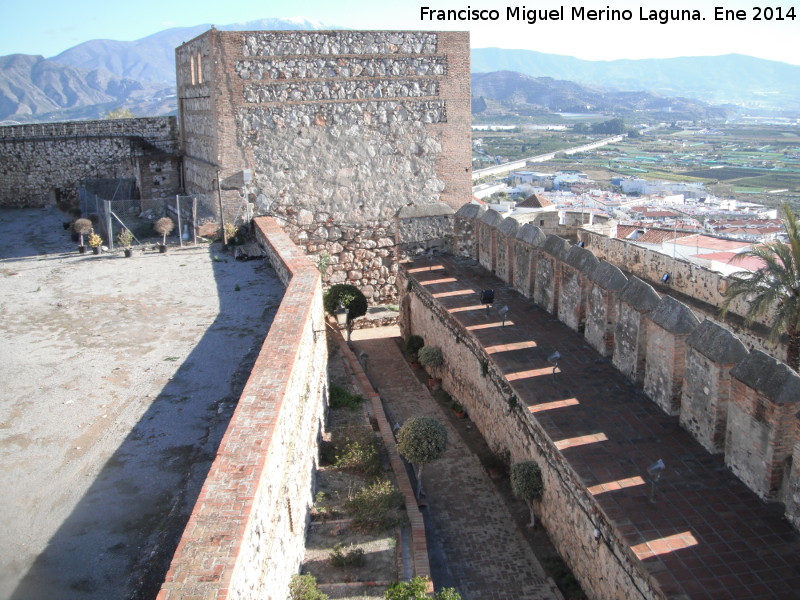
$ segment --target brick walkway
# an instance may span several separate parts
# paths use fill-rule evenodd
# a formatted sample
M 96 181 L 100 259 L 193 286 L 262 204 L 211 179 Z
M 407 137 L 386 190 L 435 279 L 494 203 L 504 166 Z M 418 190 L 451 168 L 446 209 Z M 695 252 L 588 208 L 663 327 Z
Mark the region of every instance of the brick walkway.
M 555 600 L 559 598 L 552 583 L 546 578 L 528 543 L 516 528 L 514 521 L 478 459 L 468 448 L 450 422 L 443 410 L 417 378 L 403 357 L 396 342 L 399 332 L 398 328 L 377 328 L 357 331 L 352 335 L 356 352 L 368 352 L 368 376 L 384 401 L 392 423 L 417 415 L 427 415 L 437 418 L 448 430 L 448 447 L 443 457 L 425 467 L 423 474 L 423 485 L 429 505 L 425 515 L 433 532 L 428 542 L 430 548 L 441 548 L 445 566 L 453 580 L 444 584 L 456 587 L 465 600 Z
M 473 263 L 443 256 L 438 262 L 448 270 L 446 279 L 436 269 L 414 272 L 419 282 L 441 280 L 424 286 L 450 310 L 452 315 L 480 341 L 517 393 L 573 467 L 626 542 L 669 597 L 699 600 L 764 599 L 800 599 L 800 537 L 782 517 L 782 506 L 763 503 L 726 469 L 722 457 L 709 455 L 679 424 L 676 417 L 667 416 L 573 331 Z M 509 306 L 509 321 L 501 328 L 497 310 L 475 309 L 480 289 L 496 289 L 495 308 Z M 659 483 L 655 502 L 650 501 L 651 486 L 645 481 L 646 467 L 661 457 L 667 466 Z M 546 358 L 556 349 L 562 355 L 555 375 Z

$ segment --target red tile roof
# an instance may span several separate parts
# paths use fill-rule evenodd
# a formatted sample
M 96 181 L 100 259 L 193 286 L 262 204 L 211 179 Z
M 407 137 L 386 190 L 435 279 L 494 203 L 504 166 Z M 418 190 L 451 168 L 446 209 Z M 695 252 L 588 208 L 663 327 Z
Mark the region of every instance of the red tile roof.
M 552 206 L 555 204 L 548 199 L 538 194 L 534 193 L 516 206 L 528 208 L 542 208 Z
M 693 255 L 697 258 L 708 260 L 712 260 L 729 264 L 743 270 L 754 272 L 764 267 L 765 263 L 761 259 L 754 257 L 747 257 L 736 260 L 732 260 L 739 254 L 734 252 L 716 252 L 716 253 Z
M 680 238 L 676 241 L 676 245 L 687 246 L 694 246 L 722 251 L 735 251 L 752 245 L 751 243 L 743 241 L 731 241 L 705 235 L 691 235 L 686 237 Z

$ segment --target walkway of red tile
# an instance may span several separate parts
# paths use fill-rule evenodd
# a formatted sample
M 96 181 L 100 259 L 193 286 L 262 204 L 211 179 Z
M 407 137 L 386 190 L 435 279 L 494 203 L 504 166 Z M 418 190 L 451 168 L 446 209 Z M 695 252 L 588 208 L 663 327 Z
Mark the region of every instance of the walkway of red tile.
M 526 404 L 587 486 L 617 530 L 669 597 L 697 600 L 786 599 L 800 598 L 800 536 L 783 518 L 783 506 L 763 503 L 726 469 L 722 457 L 709 455 L 673 418 L 665 414 L 574 332 L 471 261 L 441 256 L 431 270 L 416 270 L 413 274 L 487 350 L 494 364 L 507 376 L 521 401 Z M 652 502 L 646 467 L 661 458 L 666 466 Z M 477 308 L 478 290 L 495 289 L 494 309 Z M 547 359 L 556 349 L 561 355 L 555 375 Z M 509 306 L 508 319 L 504 328 L 496 309 Z
M 353 335 L 355 351 L 368 353 L 368 377 L 377 390 L 394 422 L 401 422 L 411 416 L 428 415 L 438 419 L 448 430 L 448 446 L 444 456 L 424 468 L 422 480 L 429 507 L 426 516 L 432 523 L 436 539 L 428 539 L 429 548 L 441 547 L 445 564 L 453 581 L 444 583 L 456 587 L 464 600 L 555 600 L 560 597 L 551 580 L 547 579 L 528 543 L 518 530 L 502 499 L 477 458 L 468 448 L 439 405 L 410 369 L 396 342 L 399 332 L 395 327 L 355 331 Z

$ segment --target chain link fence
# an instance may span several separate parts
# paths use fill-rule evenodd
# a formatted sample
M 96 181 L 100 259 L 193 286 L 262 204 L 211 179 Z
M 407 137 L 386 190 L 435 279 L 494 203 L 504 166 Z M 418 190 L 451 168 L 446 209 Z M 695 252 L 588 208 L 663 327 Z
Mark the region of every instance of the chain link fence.
M 117 240 L 116 236 L 125 228 L 132 233 L 136 244 L 143 244 L 145 239 L 159 235 L 153 230 L 153 223 L 163 217 L 169 217 L 175 223 L 175 227 L 169 237 L 176 238 L 180 246 L 197 243 L 198 209 L 198 200 L 196 196 L 176 196 L 172 198 L 132 199 L 117 199 L 109 200 L 81 189 L 80 202 L 82 214 L 92 220 L 96 232 L 101 235 L 109 248 L 113 250 Z

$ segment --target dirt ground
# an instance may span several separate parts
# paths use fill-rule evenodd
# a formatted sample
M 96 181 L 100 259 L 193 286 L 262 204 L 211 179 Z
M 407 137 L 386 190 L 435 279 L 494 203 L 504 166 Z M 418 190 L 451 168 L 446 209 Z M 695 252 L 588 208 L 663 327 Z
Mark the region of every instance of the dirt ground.
M 0 391 L 0 495 L 0 600 L 55 598 L 62 600 L 153 598 L 255 358 L 284 291 L 269 265 L 260 260 L 237 263 L 217 245 L 170 249 L 166 254 L 139 248 L 129 260 L 116 253 L 79 255 L 62 223 L 64 215 L 55 209 L 0 210 Z

